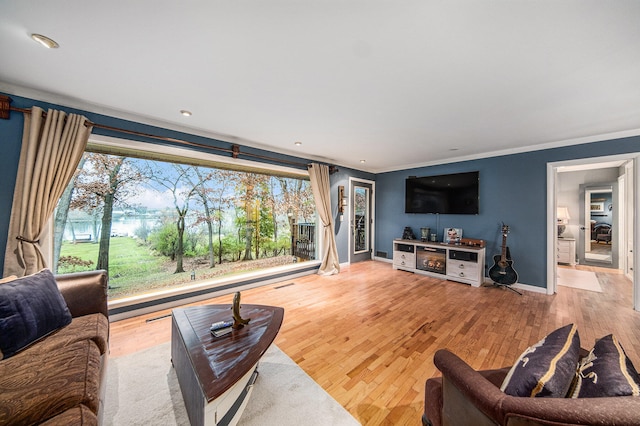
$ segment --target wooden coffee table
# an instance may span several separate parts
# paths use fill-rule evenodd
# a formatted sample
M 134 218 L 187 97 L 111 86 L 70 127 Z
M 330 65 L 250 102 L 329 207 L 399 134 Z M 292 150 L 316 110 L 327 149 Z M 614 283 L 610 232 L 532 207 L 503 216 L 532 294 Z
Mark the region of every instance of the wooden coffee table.
M 285 310 L 280 307 L 241 304 L 241 317 L 251 320 L 246 326 L 222 337 L 213 337 L 210 332 L 211 323 L 232 319 L 231 305 L 211 305 L 174 309 L 172 319 L 171 356 L 186 407 L 191 426 L 233 425 L 237 422 L 248 401 L 257 373 L 258 362 L 275 338 L 281 326 Z

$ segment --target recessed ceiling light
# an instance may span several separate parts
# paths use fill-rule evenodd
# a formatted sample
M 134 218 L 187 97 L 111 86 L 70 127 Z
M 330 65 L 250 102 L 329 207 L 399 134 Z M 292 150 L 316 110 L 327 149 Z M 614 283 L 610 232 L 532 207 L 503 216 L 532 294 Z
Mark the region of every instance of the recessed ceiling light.
M 37 34 L 33 33 L 35 34 L 31 34 L 31 38 L 35 41 L 39 43 L 43 46 L 47 48 L 53 49 L 59 47 L 59 44 L 55 41 L 50 38 L 43 35 Z
M 459 150 L 459 148 L 450 148 L 449 151 L 455 151 Z
M 366 161 L 367 160 L 360 160 L 360 163 L 364 164 Z
M 192 112 L 187 110 L 180 110 L 180 114 L 184 116 L 188 117 L 192 115 Z
M 302 144 L 302 142 L 298 141 L 294 142 L 294 145 L 297 146 L 301 146 Z

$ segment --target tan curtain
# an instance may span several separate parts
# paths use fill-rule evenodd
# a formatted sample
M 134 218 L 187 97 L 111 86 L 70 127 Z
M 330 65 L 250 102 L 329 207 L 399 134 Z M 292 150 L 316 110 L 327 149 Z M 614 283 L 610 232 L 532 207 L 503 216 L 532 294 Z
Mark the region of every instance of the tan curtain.
M 312 190 L 317 210 L 321 221 L 323 238 L 321 258 L 322 262 L 318 273 L 321 275 L 332 275 L 340 272 L 340 267 L 335 238 L 333 230 L 333 221 L 331 211 L 330 193 L 329 170 L 328 166 L 314 163 L 309 166 L 309 172 Z
M 22 145 L 12 207 L 4 264 L 4 276 L 12 275 L 24 276 L 38 271 L 46 266 L 40 247 L 40 240 L 43 230 L 52 214 L 62 193 L 73 175 L 86 147 L 91 128 L 85 125 L 86 117 L 74 114 L 67 114 L 61 111 L 49 110 L 43 119 L 43 109 L 33 106 L 31 114 L 25 114 Z

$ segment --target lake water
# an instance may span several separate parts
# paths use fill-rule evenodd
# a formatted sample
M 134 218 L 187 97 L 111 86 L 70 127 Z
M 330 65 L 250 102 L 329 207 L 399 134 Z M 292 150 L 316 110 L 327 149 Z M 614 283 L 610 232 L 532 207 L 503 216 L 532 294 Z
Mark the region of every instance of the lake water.
M 136 230 L 144 226 L 150 231 L 161 224 L 159 217 L 128 217 L 122 216 L 113 220 L 111 230 L 111 236 L 127 236 L 131 237 L 135 235 Z M 71 221 L 68 221 L 62 238 L 67 241 L 72 241 L 74 232 L 77 239 L 91 241 L 95 241 L 99 238 L 100 226 L 101 224 L 99 220 L 96 227 L 93 220 L 77 220 L 75 219 Z M 97 233 L 97 239 L 95 233 Z

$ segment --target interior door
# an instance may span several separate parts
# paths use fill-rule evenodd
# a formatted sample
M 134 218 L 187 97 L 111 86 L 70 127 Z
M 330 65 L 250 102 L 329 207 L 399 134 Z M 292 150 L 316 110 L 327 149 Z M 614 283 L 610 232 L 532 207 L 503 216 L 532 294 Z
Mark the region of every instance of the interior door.
M 351 263 L 372 259 L 372 185 L 368 183 L 353 181 L 352 183 L 350 196 L 351 204 L 351 215 L 350 219 L 351 237 L 350 245 L 351 249 L 350 258 Z

